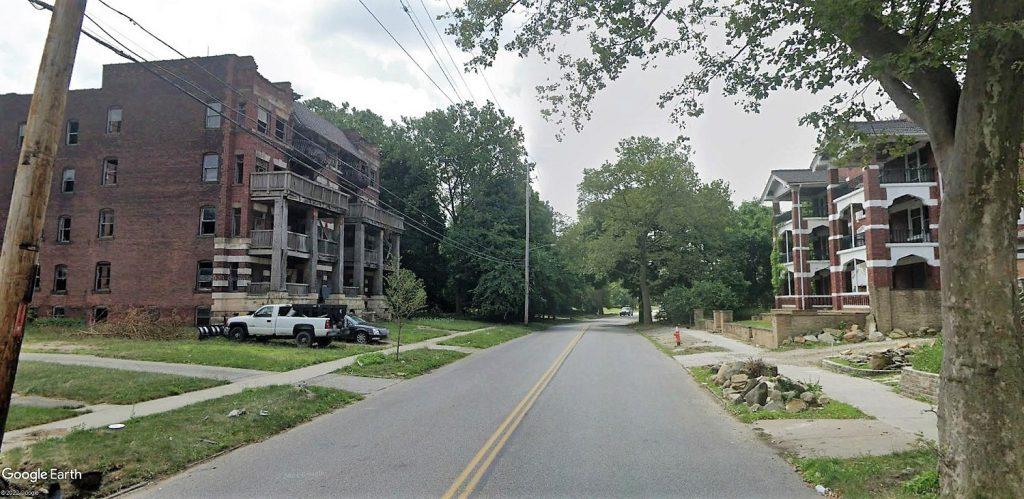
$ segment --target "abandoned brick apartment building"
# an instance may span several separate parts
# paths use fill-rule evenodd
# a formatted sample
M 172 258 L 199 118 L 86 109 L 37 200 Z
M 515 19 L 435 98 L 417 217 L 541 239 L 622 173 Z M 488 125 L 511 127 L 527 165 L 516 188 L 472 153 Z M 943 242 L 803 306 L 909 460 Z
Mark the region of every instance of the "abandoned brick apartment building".
M 272 82 L 260 75 L 253 57 L 223 55 L 185 60 L 159 61 L 159 66 L 196 84 L 179 84 L 205 101 L 201 104 L 137 64 L 104 65 L 101 88 L 70 91 L 67 102 L 65 131 L 58 153 L 38 263 L 41 268 L 32 305 L 40 316 L 73 316 L 96 320 L 128 307 L 140 307 L 205 323 L 247 311 L 267 302 L 315 302 L 321 293 L 328 293 L 327 303 L 347 304 L 353 311 L 384 312 L 383 275 L 390 252 L 398 252 L 404 219 L 379 206 L 379 151 L 354 131 L 339 129 L 298 102 L 289 82 Z M 31 95 L 0 94 L 0 217 L 5 219 Z
M 906 119 L 854 123 L 860 132 L 880 137 L 893 144 L 912 143 L 904 155 L 880 155 L 868 164 L 837 165 L 818 155 L 808 169 L 772 170 L 761 199 L 773 206 L 776 249 L 786 274 L 775 303 L 778 313 L 816 313 L 825 320 L 815 322 L 804 318 L 803 323 L 821 328 L 827 321 L 862 321 L 869 311 L 874 317 L 879 330 L 888 331 L 895 328 L 908 330 L 923 327 L 941 328 L 939 221 L 941 204 L 941 182 L 926 132 Z

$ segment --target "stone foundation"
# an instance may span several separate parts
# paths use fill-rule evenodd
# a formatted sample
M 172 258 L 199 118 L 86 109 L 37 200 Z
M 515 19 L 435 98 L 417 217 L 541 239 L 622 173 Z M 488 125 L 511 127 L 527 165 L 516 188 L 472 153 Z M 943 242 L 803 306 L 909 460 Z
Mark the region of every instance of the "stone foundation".
M 871 291 L 871 309 L 876 318 L 878 330 L 887 332 L 897 328 L 909 331 L 924 327 L 942 329 L 941 302 L 941 295 L 939 290 L 924 289 L 910 290 L 902 290 L 883 287 L 877 287 Z
M 258 295 L 250 295 L 244 292 L 224 293 L 212 292 L 213 304 L 211 310 L 211 324 L 222 324 L 226 318 L 252 313 L 260 307 L 269 304 L 315 304 L 318 300 L 318 294 L 296 295 L 291 295 L 286 292 L 274 292 Z M 387 302 L 384 296 L 365 296 L 351 297 L 339 294 L 332 294 L 324 303 L 334 305 L 345 305 L 347 310 L 355 313 L 370 321 L 385 320 L 389 317 Z
M 905 367 L 901 373 L 900 388 L 900 393 L 906 396 L 928 400 L 934 403 L 937 401 L 939 386 L 939 375 L 917 370 L 910 367 Z
M 772 338 L 760 334 L 762 343 L 754 343 L 769 348 L 776 348 L 787 339 L 808 334 L 816 334 L 825 328 L 838 328 L 840 324 L 844 322 L 848 325 L 856 324 L 863 328 L 865 327 L 867 312 L 863 312 L 824 310 L 804 310 L 776 309 L 771 312 L 772 332 Z

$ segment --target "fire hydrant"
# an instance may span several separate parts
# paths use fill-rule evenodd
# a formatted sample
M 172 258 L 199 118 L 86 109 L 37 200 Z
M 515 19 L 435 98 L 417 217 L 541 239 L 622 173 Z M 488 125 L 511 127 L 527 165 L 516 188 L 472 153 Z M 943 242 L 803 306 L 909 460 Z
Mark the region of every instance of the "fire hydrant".
M 673 335 L 675 340 L 676 345 L 678 348 L 681 344 L 681 336 L 680 332 L 679 327 L 680 326 L 676 325 Z

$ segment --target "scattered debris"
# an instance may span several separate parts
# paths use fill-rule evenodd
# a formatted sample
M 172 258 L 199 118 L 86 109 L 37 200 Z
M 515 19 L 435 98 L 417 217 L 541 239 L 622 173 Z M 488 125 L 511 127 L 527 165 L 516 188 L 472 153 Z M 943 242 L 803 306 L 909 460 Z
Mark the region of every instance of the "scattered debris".
M 247 409 L 244 408 L 240 409 L 234 409 L 228 413 L 227 417 L 232 418 L 240 416 L 246 414 L 246 410 Z
M 126 425 L 122 423 L 114 423 L 116 424 L 111 424 L 107 426 L 108 429 L 117 430 L 125 428 Z
M 830 400 L 820 393 L 820 387 L 794 380 L 779 374 L 777 366 L 766 363 L 761 360 L 730 362 L 710 367 L 715 374 L 712 378 L 712 382 L 723 387 L 722 397 L 733 403 L 746 405 L 750 411 L 785 411 L 793 413 L 825 405 Z
M 260 410 L 259 413 L 259 415 L 264 417 L 269 416 L 269 412 L 266 410 Z

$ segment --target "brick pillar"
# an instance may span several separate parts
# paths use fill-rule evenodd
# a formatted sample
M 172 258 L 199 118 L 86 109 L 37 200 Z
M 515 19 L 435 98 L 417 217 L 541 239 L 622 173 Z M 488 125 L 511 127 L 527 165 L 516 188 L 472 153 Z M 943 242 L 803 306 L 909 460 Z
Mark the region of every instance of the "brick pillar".
M 385 267 L 384 258 L 384 245 L 385 233 L 383 228 L 378 230 L 378 234 L 376 242 L 376 260 L 377 268 L 374 274 L 372 285 L 372 295 L 379 296 L 384 294 L 383 276 Z
M 344 284 L 344 257 L 345 225 L 343 215 L 337 215 L 334 220 L 336 236 L 338 244 L 338 248 L 336 256 L 336 260 L 333 266 L 331 284 L 332 292 L 340 294 L 344 292 L 343 288 Z
M 868 282 L 869 292 L 878 287 L 891 288 L 891 269 L 887 266 L 872 266 L 876 262 L 887 262 L 890 258 L 890 253 L 886 244 L 889 238 L 888 223 L 889 225 L 887 206 L 880 206 L 885 204 L 886 196 L 884 188 L 880 184 L 880 165 L 869 165 L 864 173 L 865 217 L 864 224 L 870 226 L 865 235 Z
M 836 310 L 842 310 L 842 300 L 839 294 L 845 290 L 845 276 L 841 269 L 838 253 L 841 249 L 842 221 L 834 203 L 833 189 L 841 184 L 838 169 L 828 169 L 827 205 L 829 234 L 828 245 L 830 272 L 830 281 L 832 300 L 832 308 Z
M 287 227 L 288 209 L 286 200 L 282 197 L 277 197 L 274 202 L 271 266 L 270 289 L 273 291 L 285 291 L 287 256 Z
M 803 297 L 810 294 L 810 280 L 808 276 L 810 272 L 809 259 L 809 237 L 807 233 L 806 224 L 801 214 L 800 202 L 801 198 L 798 186 L 794 186 L 791 192 L 793 237 L 793 254 L 794 294 L 798 295 L 795 308 L 800 309 L 811 308 Z
M 353 274 L 354 285 L 358 290 L 358 295 L 364 295 L 365 265 L 365 225 L 361 222 L 356 222 L 354 228 L 355 228 Z

